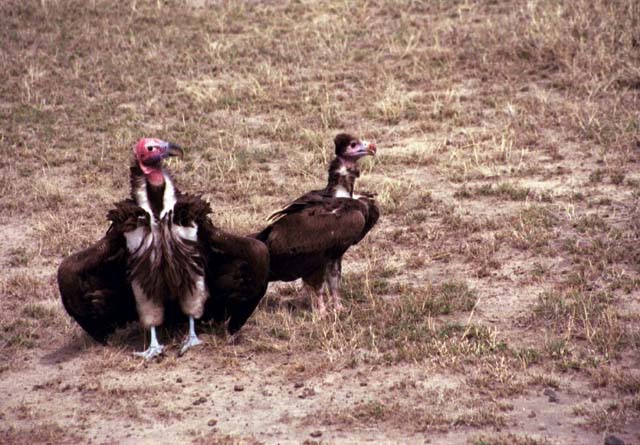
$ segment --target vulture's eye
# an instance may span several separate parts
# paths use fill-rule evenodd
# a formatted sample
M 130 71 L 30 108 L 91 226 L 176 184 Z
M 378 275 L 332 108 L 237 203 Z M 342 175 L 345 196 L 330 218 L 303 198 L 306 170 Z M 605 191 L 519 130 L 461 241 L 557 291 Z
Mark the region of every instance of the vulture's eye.
M 152 146 L 148 146 L 146 147 L 149 152 L 153 151 L 154 147 Z
M 350 143 L 350 147 L 352 148 L 355 148 L 357 144 L 355 141 L 353 141 Z

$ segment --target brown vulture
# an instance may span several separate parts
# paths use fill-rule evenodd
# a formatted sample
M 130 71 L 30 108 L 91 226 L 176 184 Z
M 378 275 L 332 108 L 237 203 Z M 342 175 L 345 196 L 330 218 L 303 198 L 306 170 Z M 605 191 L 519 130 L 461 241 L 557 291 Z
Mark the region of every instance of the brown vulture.
M 200 343 L 195 331 L 194 320 L 228 321 L 227 331 L 234 335 L 247 320 L 266 291 L 268 274 L 269 255 L 265 245 L 254 239 L 230 234 L 214 226 L 207 215 L 212 211 L 207 202 L 196 196 L 180 192 L 162 164 L 166 157 L 183 155 L 179 146 L 153 138 L 143 138 L 134 146 L 134 159 L 130 168 L 131 198 L 117 203 L 107 216 L 111 224 L 105 236 L 95 244 L 64 259 L 58 270 L 58 282 L 63 304 L 68 313 L 96 340 L 104 343 L 115 328 L 131 321 L 139 320 L 143 327 L 150 330 L 151 340 L 147 350 L 135 354 L 149 359 L 162 353 L 164 348 L 157 340 L 156 327 L 166 322 L 189 321 L 189 330 L 180 353 Z
M 342 308 L 339 291 L 343 255 L 349 247 L 360 242 L 376 223 L 379 217 L 379 211 L 372 194 L 354 194 L 355 179 L 359 177 L 358 159 L 368 155 L 376 155 L 376 145 L 347 134 L 338 134 L 334 140 L 336 158 L 330 163 L 327 186 L 323 189 L 311 191 L 296 199 L 269 218 L 270 225 L 254 236 L 266 244 L 270 254 L 269 281 L 292 281 L 302 277 L 305 290 L 310 295 L 313 309 L 321 315 L 327 312 L 321 288 L 326 284 L 335 310 L 339 312 Z

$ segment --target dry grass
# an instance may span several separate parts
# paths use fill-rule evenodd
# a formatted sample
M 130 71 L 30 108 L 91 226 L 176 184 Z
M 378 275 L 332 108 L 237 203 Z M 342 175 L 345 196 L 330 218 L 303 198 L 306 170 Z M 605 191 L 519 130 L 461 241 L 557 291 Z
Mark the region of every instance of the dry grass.
M 217 357 L 223 369 L 238 371 L 246 357 L 276 368 L 291 357 L 306 365 L 305 375 L 425 365 L 434 375 L 464 377 L 468 410 L 434 413 L 423 406 L 417 410 L 383 397 L 336 406 L 319 417 L 365 430 L 371 426 L 397 431 L 407 415 L 415 431 L 468 431 L 468 444 L 545 444 L 558 440 L 510 429 L 512 414 L 487 403 L 530 394 L 525 381 L 535 388 L 553 383 L 589 398 L 589 388 L 598 388 L 601 407 L 578 410 L 586 431 L 634 432 L 639 417 L 637 376 L 624 370 L 639 360 L 640 240 L 640 7 L 637 1 L 463 1 L 403 2 L 395 0 L 352 2 L 333 0 L 301 2 L 7 0 L 0 4 L 0 143 L 0 218 L 5 234 L 0 242 L 0 359 L 0 372 L 11 377 L 32 365 L 7 358 L 49 352 L 76 340 L 92 356 L 84 372 L 103 377 L 111 372 L 126 379 L 144 370 L 126 351 L 137 345 L 139 333 L 134 326 L 117 334 L 106 349 L 91 346 L 59 306 L 53 274 L 62 257 L 91 243 L 107 230 L 105 215 L 111 203 L 127 195 L 130 145 L 143 134 L 175 141 L 187 148 L 187 157 L 170 165 L 179 184 L 211 201 L 216 225 L 244 234 L 261 228 L 269 214 L 290 199 L 323 183 L 334 134 L 351 130 L 379 143 L 378 157 L 365 161 L 358 189 L 375 191 L 384 216 L 366 241 L 346 255 L 343 289 L 347 313 L 321 320 L 314 319 L 293 285 L 276 286 L 246 327 L 244 342 L 229 353 L 219 328 L 205 328 L 206 353 Z M 48 419 L 36 408 L 29 428 L 16 417 L 0 434 L 0 442 L 65 442 L 67 425 L 87 425 L 88 419 Z M 196 443 L 251 443 L 263 440 L 246 431 L 232 434 L 189 428 L 188 436 Z M 144 405 L 112 402 L 132 423 L 147 423 Z M 101 390 L 78 404 L 130 397 Z M 181 362 L 169 357 L 158 366 L 168 373 L 182 368 Z M 170 419 L 174 408 L 162 405 L 153 415 Z M 182 333 L 162 332 L 174 346 Z M 84 428 L 75 428 L 79 438 L 89 438 Z

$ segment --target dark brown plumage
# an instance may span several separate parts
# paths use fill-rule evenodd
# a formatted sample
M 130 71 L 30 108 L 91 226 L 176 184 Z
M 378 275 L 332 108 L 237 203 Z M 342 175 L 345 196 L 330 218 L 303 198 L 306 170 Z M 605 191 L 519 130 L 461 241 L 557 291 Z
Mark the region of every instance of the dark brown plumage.
M 132 198 L 117 203 L 108 214 L 111 225 L 104 238 L 92 246 L 65 259 L 58 269 L 58 281 L 63 304 L 70 315 L 95 339 L 102 342 L 118 327 L 128 322 L 138 320 L 152 332 L 152 341 L 158 348 L 157 353 L 144 355 L 146 359 L 163 351 L 155 340 L 155 327 L 164 322 L 183 321 L 188 315 L 190 323 L 190 334 L 196 342 L 184 346 L 189 347 L 198 343 L 193 326 L 193 319 L 228 321 L 228 331 L 232 334 L 239 330 L 254 310 L 266 290 L 269 259 L 267 248 L 255 239 L 229 234 L 215 227 L 208 218 L 212 208 L 199 197 L 179 192 L 156 158 L 146 164 L 139 160 L 146 154 L 147 146 L 154 148 L 164 141 L 144 139 L 138 145 L 145 141 L 131 169 Z
M 366 155 L 375 155 L 376 146 L 347 134 L 341 134 L 335 137 L 336 158 L 330 163 L 327 186 L 323 189 L 311 191 L 298 198 L 270 217 L 271 224 L 254 236 L 266 244 L 270 254 L 269 281 L 290 281 L 300 278 L 313 292 L 311 296 L 314 309 L 321 313 L 326 310 L 321 294 L 322 286 L 326 283 L 334 305 L 337 310 L 341 309 L 339 290 L 342 257 L 348 248 L 362 240 L 379 219 L 379 211 L 372 194 L 354 195 L 354 184 L 359 175 L 357 160 Z
M 138 320 L 134 296 L 127 278 L 127 253 L 124 238 L 117 231 L 109 230 L 103 238 L 93 245 L 64 259 L 58 269 L 58 283 L 64 307 L 67 311 L 90 336 L 104 344 L 108 336 L 117 328 L 131 321 Z

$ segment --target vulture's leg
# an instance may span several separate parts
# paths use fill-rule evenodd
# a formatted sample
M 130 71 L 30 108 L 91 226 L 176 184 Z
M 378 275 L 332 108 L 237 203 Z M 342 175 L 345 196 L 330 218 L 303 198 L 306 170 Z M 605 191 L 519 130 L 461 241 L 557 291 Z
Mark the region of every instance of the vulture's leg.
M 310 299 L 313 313 L 323 317 L 327 311 L 322 290 L 322 286 L 316 287 L 309 285 L 305 283 L 302 287 L 306 297 Z
M 201 344 L 202 342 L 197 336 L 195 332 L 195 322 L 193 316 L 189 316 L 189 330 L 187 338 L 183 341 L 181 349 L 179 355 L 181 356 L 189 349 L 194 346 Z
M 310 299 L 313 313 L 321 317 L 325 315 L 327 311 L 324 300 L 323 289 L 325 271 L 325 267 L 323 267 L 308 276 L 303 278 L 303 289 L 305 293 Z
M 164 309 L 163 305 L 148 297 L 136 279 L 131 282 L 136 302 L 136 306 L 138 311 L 140 322 L 142 326 L 150 330 L 151 340 L 149 347 L 145 351 L 139 352 L 134 352 L 134 355 L 143 357 L 146 361 L 163 353 L 164 349 L 164 345 L 159 344 L 156 334 L 156 326 L 163 324 L 164 314 Z
M 327 267 L 326 272 L 326 281 L 333 305 L 335 311 L 338 312 L 345 310 L 341 302 L 340 290 L 341 272 L 341 258 L 338 258 L 330 263 Z
M 145 351 L 139 352 L 134 352 L 134 355 L 142 357 L 146 360 L 149 360 L 157 356 L 162 354 L 164 351 L 164 345 L 159 344 L 157 338 L 155 325 L 150 327 L 151 341 L 149 347 Z
M 188 297 L 181 300 L 180 302 L 183 313 L 189 316 L 189 329 L 188 334 L 183 343 L 179 355 L 181 356 L 189 349 L 202 343 L 195 333 L 195 319 L 199 319 L 202 317 L 204 310 L 204 306 L 209 294 L 207 292 L 203 274 L 196 281 L 196 285 L 194 290 Z

